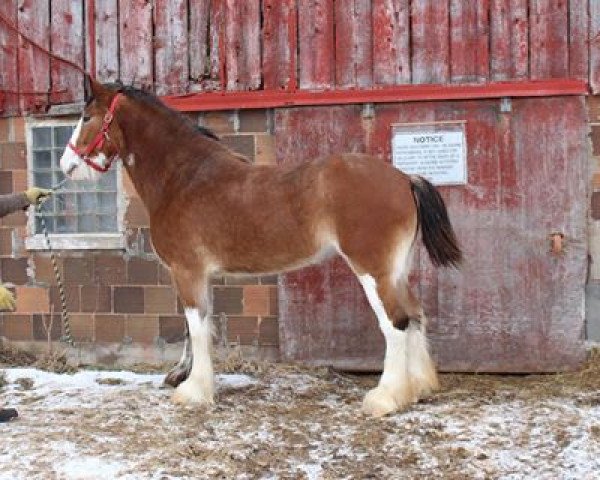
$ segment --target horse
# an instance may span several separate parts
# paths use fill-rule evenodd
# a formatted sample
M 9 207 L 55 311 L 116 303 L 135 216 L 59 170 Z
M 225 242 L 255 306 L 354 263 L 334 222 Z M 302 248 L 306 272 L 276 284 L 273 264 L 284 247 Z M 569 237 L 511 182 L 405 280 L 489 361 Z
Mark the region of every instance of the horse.
M 407 284 L 412 252 L 419 231 L 434 266 L 458 267 L 463 257 L 441 196 L 430 182 L 419 176 L 405 174 L 383 160 L 363 154 L 341 153 L 294 165 L 256 165 L 230 150 L 210 131 L 199 128 L 181 114 L 165 106 L 157 97 L 135 88 L 97 82 L 85 76 L 85 108 L 59 162 L 64 174 L 74 180 L 97 181 L 116 159 L 120 159 L 149 214 L 152 244 L 158 257 L 170 271 L 186 317 L 188 334 L 180 361 L 167 375 L 164 382 L 175 387 L 172 399 L 175 403 L 209 405 L 214 403 L 214 374 L 211 356 L 212 343 L 210 277 L 215 274 L 252 275 L 275 274 L 306 266 L 338 254 L 345 260 L 361 284 L 385 339 L 383 370 L 377 386 L 366 393 L 361 408 L 367 415 L 380 416 L 405 409 L 438 388 L 437 372 L 426 342 L 426 315 Z

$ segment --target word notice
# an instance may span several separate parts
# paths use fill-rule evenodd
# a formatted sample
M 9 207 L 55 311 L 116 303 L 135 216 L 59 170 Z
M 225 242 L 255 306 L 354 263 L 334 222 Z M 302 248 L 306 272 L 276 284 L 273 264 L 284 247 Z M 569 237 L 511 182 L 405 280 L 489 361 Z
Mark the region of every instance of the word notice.
M 467 183 L 466 154 L 465 136 L 463 130 L 418 132 L 414 130 L 407 132 L 402 130 L 398 127 L 394 127 L 392 135 L 392 155 L 393 165 L 407 174 L 419 174 L 435 185 L 458 185 Z

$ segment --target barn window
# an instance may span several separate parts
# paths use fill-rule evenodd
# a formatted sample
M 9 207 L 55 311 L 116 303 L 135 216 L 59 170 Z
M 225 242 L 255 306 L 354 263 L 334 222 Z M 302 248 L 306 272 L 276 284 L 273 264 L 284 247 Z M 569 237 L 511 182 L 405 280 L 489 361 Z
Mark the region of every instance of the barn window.
M 119 165 L 113 164 L 112 168 L 102 176 L 101 181 L 88 183 L 68 181 L 48 200 L 42 206 L 41 211 L 31 210 L 29 221 L 29 235 L 25 242 L 28 249 L 47 249 L 42 224 L 42 215 L 54 249 L 112 249 L 124 247 L 123 227 L 120 197 L 121 174 Z M 60 158 L 76 124 L 76 120 L 46 120 L 29 121 L 27 127 L 28 185 L 51 189 L 65 179 L 59 164 Z

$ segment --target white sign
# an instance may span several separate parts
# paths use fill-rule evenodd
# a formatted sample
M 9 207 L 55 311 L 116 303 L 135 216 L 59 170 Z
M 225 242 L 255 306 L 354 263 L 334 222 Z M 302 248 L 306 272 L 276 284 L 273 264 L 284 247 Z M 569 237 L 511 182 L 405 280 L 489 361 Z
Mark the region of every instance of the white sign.
M 423 127 L 419 130 L 417 125 L 398 126 L 393 126 L 392 137 L 392 155 L 393 165 L 407 174 L 418 174 L 426 178 L 435 185 L 458 185 L 467 183 L 466 152 L 466 146 L 463 125 L 460 125 L 458 129 L 454 125 L 452 130 L 438 126 L 438 129 Z

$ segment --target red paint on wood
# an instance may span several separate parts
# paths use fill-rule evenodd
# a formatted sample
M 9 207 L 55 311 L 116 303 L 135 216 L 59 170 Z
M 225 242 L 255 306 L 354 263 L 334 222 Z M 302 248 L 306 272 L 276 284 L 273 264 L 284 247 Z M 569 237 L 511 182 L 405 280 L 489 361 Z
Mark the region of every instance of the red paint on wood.
M 326 105 L 362 103 L 396 103 L 418 101 L 473 99 L 508 97 L 537 97 L 563 95 L 583 95 L 587 93 L 587 86 L 584 82 L 575 80 L 550 80 L 531 82 L 509 82 L 478 85 L 411 85 L 364 90 L 297 91 L 293 92 L 264 91 L 256 92 L 216 92 L 179 96 L 163 97 L 163 101 L 173 108 L 184 111 L 201 111 L 281 107 L 286 106 Z
M 576 368 L 584 358 L 582 298 L 586 271 L 586 198 L 578 193 L 586 190 L 586 108 L 582 97 L 560 97 L 540 99 L 514 99 L 511 113 L 499 114 L 497 101 L 435 102 L 376 106 L 371 132 L 371 151 L 390 161 L 390 124 L 398 122 L 424 122 L 463 119 L 467 121 L 469 182 L 466 186 L 440 188 L 466 257 L 461 271 L 434 269 L 420 247 L 415 265 L 418 290 L 430 322 L 430 343 L 441 370 L 508 372 L 551 371 Z M 322 269 L 310 269 L 287 275 L 282 283 L 281 346 L 284 357 L 319 364 L 332 364 L 346 368 L 365 369 L 380 367 L 383 353 L 381 338 L 370 311 L 356 307 L 362 301 L 359 290 L 354 291 L 352 274 L 340 271 L 333 276 L 329 265 Z M 367 133 L 358 108 L 342 118 L 330 118 L 315 108 L 306 110 L 287 110 L 276 114 L 277 156 L 282 161 L 314 158 L 318 154 L 360 146 L 360 131 Z M 561 257 L 549 253 L 548 233 L 562 232 L 569 247 Z M 325 146 L 317 145 L 322 138 L 329 139 Z M 349 135 L 339 134 L 340 127 Z
M 365 331 L 373 331 L 377 322 L 370 310 L 360 286 L 345 263 L 340 258 L 324 264 L 281 276 L 279 324 L 281 340 L 285 346 L 283 353 L 286 358 L 317 363 L 345 365 L 352 361 L 355 368 L 360 369 L 365 366 L 364 361 L 371 355 L 381 353 L 382 339 L 370 335 L 365 337 Z M 342 149 L 346 151 L 363 151 L 365 147 L 360 120 L 361 106 L 345 106 L 343 107 L 290 109 L 276 111 L 276 147 L 278 162 L 299 163 Z
M 444 83 L 449 80 L 450 72 L 449 25 L 449 14 L 448 3 L 435 0 L 413 0 L 411 17 L 412 47 L 412 81 L 417 84 L 428 83 Z
M 590 19 L 589 43 L 590 83 L 593 93 L 600 93 L 600 2 L 595 2 L 591 1 L 589 5 Z
M 263 0 L 263 51 L 262 66 L 265 90 L 290 90 L 295 83 L 296 43 L 296 4 L 295 0 Z M 291 24 L 295 28 L 290 28 Z
M 341 87 L 368 87 L 372 85 L 372 70 L 373 66 L 372 55 L 372 35 L 371 0 L 336 0 L 335 5 L 334 17 L 335 29 L 335 40 L 336 86 Z
M 460 0 L 451 0 L 450 15 L 450 57 L 451 81 L 455 83 L 484 82 L 489 79 L 489 14 L 490 0 L 474 0 L 467 2 Z
M 530 9 L 530 74 L 532 79 L 553 78 L 565 78 L 569 77 L 568 42 L 569 38 L 568 31 L 568 0 L 531 0 Z
M 79 66 L 83 67 L 84 63 L 83 7 L 83 3 L 66 0 L 53 0 L 51 12 L 51 52 L 70 61 Z M 83 78 L 82 73 L 71 66 L 51 58 L 50 66 L 51 70 L 51 90 L 50 103 L 69 103 L 83 99 Z
M 48 103 L 48 94 L 33 94 L 29 92 L 50 92 L 50 61 L 48 55 L 33 46 L 21 37 L 19 43 L 19 89 L 22 93 L 20 98 L 21 110 L 25 112 L 43 111 Z M 35 2 L 31 0 L 22 0 L 19 5 L 18 12 L 18 24 L 20 32 L 45 48 L 49 49 L 49 11 L 47 2 Z
M 97 70 L 96 61 L 96 0 L 86 0 L 85 5 L 85 20 L 84 24 L 85 30 L 85 34 L 84 38 L 85 44 L 85 59 L 86 63 L 85 68 L 95 79 Z
M 300 88 L 313 89 L 323 89 L 332 88 L 335 82 L 334 35 L 333 8 L 333 0 L 298 0 L 299 61 L 299 80 Z
M 205 78 L 210 78 L 210 70 L 209 59 L 207 54 L 209 46 L 209 30 L 210 8 L 210 0 L 190 0 L 189 5 L 189 14 L 190 18 L 189 33 L 190 78 L 197 82 L 202 82 Z
M 155 91 L 160 95 L 186 92 L 188 88 L 189 75 L 188 54 L 188 15 L 187 0 L 155 0 L 153 12 L 154 16 L 154 57 Z
M 529 36 L 528 5 L 527 0 L 491 0 L 490 7 L 490 35 L 491 79 L 496 81 L 503 80 L 523 79 L 529 75 Z
M 261 83 L 260 21 L 260 0 L 251 0 L 244 2 L 238 2 L 234 0 L 226 0 L 225 45 L 226 76 L 227 80 L 226 86 L 228 90 L 255 90 L 259 88 Z
M 102 0 L 95 2 L 95 26 L 96 36 L 95 40 L 96 60 L 96 68 L 95 73 L 98 80 L 104 82 L 116 82 L 119 78 L 119 52 L 118 37 L 119 33 L 118 12 L 118 5 L 117 0 Z
M 153 78 L 152 13 L 152 3 L 148 0 L 132 0 L 119 3 L 120 45 L 120 79 L 123 83 L 144 88 L 150 88 L 154 87 Z
M 0 112 L 4 115 L 15 115 L 19 113 L 19 101 L 18 92 L 19 88 L 18 65 L 18 37 L 17 33 L 7 27 L 4 23 L 0 23 L 0 94 L 2 94 L 2 101 L 0 104 Z M 17 0 L 8 0 L 0 4 L 0 14 L 15 25 L 17 25 Z
M 373 82 L 377 85 L 389 85 L 410 83 L 411 76 L 410 65 L 410 0 L 373 0 L 372 6 L 373 28 Z
M 584 80 L 588 80 L 589 56 L 589 45 L 588 41 L 589 31 L 589 21 L 588 0 L 570 0 L 569 5 L 569 77 Z
M 226 86 L 227 82 L 226 78 L 225 35 L 226 13 L 226 8 L 225 0 L 211 0 L 209 32 L 210 40 L 210 77 L 217 82 L 221 90 L 226 90 Z

